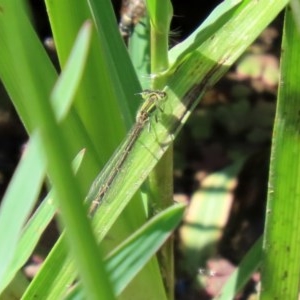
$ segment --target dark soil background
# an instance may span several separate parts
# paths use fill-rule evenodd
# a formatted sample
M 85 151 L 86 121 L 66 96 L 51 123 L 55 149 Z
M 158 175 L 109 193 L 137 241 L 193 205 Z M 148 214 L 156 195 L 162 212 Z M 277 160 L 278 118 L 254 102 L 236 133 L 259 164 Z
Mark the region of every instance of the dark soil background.
M 174 191 L 176 201 L 189 202 L 192 194 L 201 187 L 201 183 L 208 175 L 229 165 L 233 161 L 234 153 L 244 154 L 249 156 L 237 179 L 237 184 L 233 194 L 233 204 L 224 233 L 219 242 L 217 253 L 208 261 L 206 266 L 198 266 L 200 271 L 206 278 L 206 285 L 200 286 L 196 284 L 195 275 L 181 268 L 184 258 L 178 247 L 176 256 L 177 276 L 176 293 L 178 299 L 211 299 L 218 291 L 222 284 L 263 230 L 270 145 L 275 108 L 282 22 L 280 15 L 277 20 L 267 28 L 222 80 L 208 92 L 193 114 L 176 141 L 175 147 Z M 0 192 L 2 197 L 20 157 L 27 135 L 2 86 L 0 86 Z M 172 22 L 172 30 L 177 33 L 172 39 L 173 44 L 179 42 L 190 34 L 209 14 L 221 1 L 213 1 L 173 0 L 174 12 L 175 16 Z M 43 0 L 30 0 L 37 32 L 43 41 L 51 35 Z M 54 243 L 56 232 L 52 226 L 44 237 L 41 245 L 46 251 Z M 257 276 L 247 290 L 239 296 L 239 299 L 248 299 L 259 276 Z M 121 1 L 114 0 L 113 3 L 118 19 L 121 8 Z M 39 262 L 39 255 L 33 258 L 34 265 Z M 34 266 L 29 263 L 29 269 Z

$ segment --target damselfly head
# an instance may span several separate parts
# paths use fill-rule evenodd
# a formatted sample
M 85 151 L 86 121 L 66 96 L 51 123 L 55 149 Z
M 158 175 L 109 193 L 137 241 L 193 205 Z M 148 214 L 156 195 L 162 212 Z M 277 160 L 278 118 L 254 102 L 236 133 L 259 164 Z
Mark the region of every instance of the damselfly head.
M 144 100 L 151 99 L 149 98 L 154 98 L 158 100 L 160 100 L 166 98 L 167 95 L 166 92 L 159 90 L 154 90 L 146 89 L 139 93 L 137 94 L 141 95 Z

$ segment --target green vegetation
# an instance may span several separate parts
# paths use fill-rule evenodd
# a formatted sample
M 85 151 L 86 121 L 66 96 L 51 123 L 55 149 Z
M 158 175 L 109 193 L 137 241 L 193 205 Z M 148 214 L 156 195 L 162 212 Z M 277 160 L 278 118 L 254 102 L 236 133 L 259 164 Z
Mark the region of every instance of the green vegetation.
M 172 143 L 207 89 L 217 82 L 263 30 L 288 4 L 287 0 L 264 0 L 224 1 L 212 13 L 185 41 L 168 50 L 169 29 L 173 12 L 170 0 L 147 0 L 148 19 L 144 22 L 151 27 L 151 33 L 147 32 L 147 25 L 140 29 L 144 34 L 134 34 L 129 42 L 129 55 L 118 31 L 110 0 L 89 0 L 45 1 L 62 72 L 58 75 L 30 22 L 30 13 L 22 0 L 1 0 L 0 5 L 0 77 L 30 137 L 27 148 L 2 201 L 0 213 L 0 293 L 5 300 L 12 294 L 21 299 L 126 299 L 174 299 L 173 249 L 171 239 L 163 246 L 159 260 L 155 255 L 181 221 L 185 206 L 181 204 L 173 204 L 172 165 L 173 158 Z M 297 299 L 300 269 L 298 197 L 299 193 L 299 109 L 298 98 L 299 34 L 291 13 L 297 16 L 295 1 L 291 7 L 286 9 L 281 68 L 281 80 L 273 141 L 268 200 L 266 232 L 247 255 L 222 292 L 221 299 L 232 299 L 257 267 L 262 266 L 262 299 Z M 20 270 L 32 253 L 42 233 L 57 212 L 63 232 L 32 282 L 27 282 Z M 163 103 L 156 104 L 150 101 L 160 98 L 153 92 L 142 105 L 139 94 L 144 88 L 162 91 Z M 51 187 L 36 211 L 31 215 L 45 178 Z M 207 218 L 218 220 L 222 212 L 216 200 L 205 209 L 215 212 Z M 228 168 L 226 178 L 219 178 L 218 185 L 226 186 L 239 167 Z M 203 241 L 213 242 L 216 235 L 214 231 L 212 236 L 203 236 Z M 146 72 L 151 75 L 146 84 L 143 76 Z M 141 112 L 147 113 L 141 119 Z

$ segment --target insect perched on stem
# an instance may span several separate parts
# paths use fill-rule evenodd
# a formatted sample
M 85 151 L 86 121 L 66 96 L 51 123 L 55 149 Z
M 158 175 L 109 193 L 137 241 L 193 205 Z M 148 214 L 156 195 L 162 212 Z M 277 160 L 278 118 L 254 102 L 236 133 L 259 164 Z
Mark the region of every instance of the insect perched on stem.
M 89 214 L 92 215 L 94 214 L 102 199 L 107 192 L 109 190 L 117 175 L 123 167 L 126 160 L 132 149 L 135 142 L 140 135 L 144 127 L 148 121 L 150 125 L 150 116 L 155 113 L 158 108 L 162 112 L 161 105 L 162 101 L 166 100 L 166 93 L 162 91 L 145 90 L 139 94 L 143 97 L 144 101 L 137 113 L 136 120 L 134 125 L 129 133 L 127 138 L 123 144 L 118 148 L 116 153 L 113 157 L 107 169 L 104 170 L 105 174 L 104 176 L 101 176 L 95 180 L 94 185 L 99 186 L 97 181 L 101 182 L 101 186 L 98 191 L 92 202 L 89 210 Z
M 145 0 L 123 0 L 122 3 L 121 11 L 120 15 L 119 28 L 121 34 L 126 42 L 132 33 L 135 25 L 137 25 L 142 17 L 145 15 L 146 9 Z

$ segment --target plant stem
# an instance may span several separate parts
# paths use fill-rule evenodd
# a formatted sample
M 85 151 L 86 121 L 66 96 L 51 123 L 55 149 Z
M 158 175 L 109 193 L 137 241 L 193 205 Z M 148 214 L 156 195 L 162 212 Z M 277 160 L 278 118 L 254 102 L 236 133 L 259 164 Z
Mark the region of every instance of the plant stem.
M 173 201 L 173 147 L 171 145 L 150 175 L 148 180 L 150 201 L 151 201 L 152 213 L 156 213 L 172 205 Z M 165 12 L 162 17 L 157 14 L 150 16 L 151 32 L 151 74 L 158 74 L 164 71 L 169 67 L 168 60 L 168 40 L 170 13 L 172 13 L 172 8 L 170 5 L 169 0 L 157 2 L 157 7 L 156 11 Z M 172 239 L 169 239 L 160 250 L 158 257 L 161 271 L 168 299 L 174 299 L 174 268 L 173 245 Z M 166 83 L 154 78 L 152 85 L 152 89 L 162 89 Z M 158 22 L 163 16 L 164 22 Z M 162 24 L 166 26 L 157 26 L 157 24 Z

